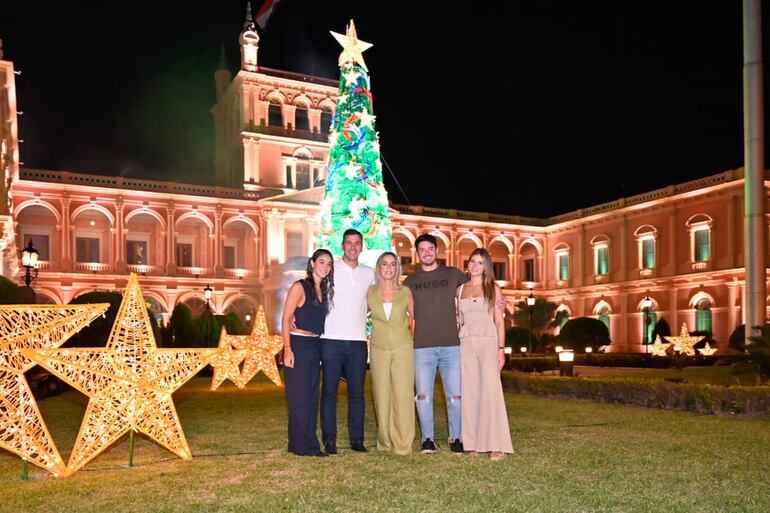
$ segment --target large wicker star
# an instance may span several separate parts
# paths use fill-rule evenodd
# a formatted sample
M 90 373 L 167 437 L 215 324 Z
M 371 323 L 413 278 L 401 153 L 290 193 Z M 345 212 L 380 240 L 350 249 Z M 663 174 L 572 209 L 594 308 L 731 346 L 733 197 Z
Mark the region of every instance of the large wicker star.
M 142 432 L 185 460 L 192 457 L 171 397 L 172 393 L 210 361 L 218 349 L 157 349 L 149 319 L 137 277 L 131 273 L 118 314 L 106 347 L 102 349 L 80 348 L 27 351 L 27 355 L 90 397 L 90 401 L 66 470 L 67 476 L 75 472 L 130 430 Z
M 343 51 L 340 56 L 338 62 L 339 66 L 342 67 L 350 62 L 354 62 L 360 64 L 363 69 L 368 71 L 362 55 L 362 53 L 373 46 L 371 43 L 358 40 L 354 23 L 352 19 L 347 27 L 345 35 L 330 31 L 333 36 L 343 47 Z
M 222 326 L 218 347 L 219 351 L 209 364 L 214 368 L 212 381 L 210 389 L 215 391 L 227 378 L 237 385 L 240 383 L 241 370 L 239 366 L 248 352 L 247 350 L 234 350 L 230 341 L 228 340 L 226 328 Z
M 274 356 L 283 348 L 282 337 L 275 335 L 270 335 L 267 326 L 263 309 L 260 305 L 255 321 L 253 329 L 251 334 L 246 336 L 226 335 L 227 340 L 238 350 L 247 350 L 240 379 L 236 386 L 243 388 L 261 369 L 277 386 L 282 384 Z
M 694 346 L 696 344 L 704 338 L 703 336 L 690 336 L 686 323 L 683 323 L 679 336 L 666 336 L 665 338 L 670 342 L 671 342 L 674 348 L 680 348 L 680 353 L 683 353 L 692 356 L 696 354 Z
M 65 466 L 50 436 L 24 375 L 35 363 L 19 351 L 26 349 L 59 347 L 75 333 L 108 308 L 109 304 L 80 305 L 26 305 L 0 306 L 0 447 L 10 451 L 56 475 L 64 475 Z
M 653 356 L 660 356 L 665 357 L 667 353 L 667 349 L 672 345 L 669 343 L 666 344 L 662 343 L 660 335 L 657 335 L 654 343 L 649 346 Z

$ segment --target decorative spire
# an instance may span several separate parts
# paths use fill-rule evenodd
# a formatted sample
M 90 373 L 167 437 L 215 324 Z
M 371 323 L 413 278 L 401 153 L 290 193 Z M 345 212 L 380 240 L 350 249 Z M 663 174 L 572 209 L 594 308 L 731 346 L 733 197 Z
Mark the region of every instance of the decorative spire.
M 256 31 L 251 8 L 251 3 L 247 1 L 246 16 L 243 27 L 243 32 L 250 31 Z

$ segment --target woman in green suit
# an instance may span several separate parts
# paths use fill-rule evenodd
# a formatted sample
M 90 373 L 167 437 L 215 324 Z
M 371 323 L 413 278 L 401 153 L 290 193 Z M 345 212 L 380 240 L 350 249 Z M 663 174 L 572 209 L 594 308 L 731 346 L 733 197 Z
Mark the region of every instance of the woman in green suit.
M 372 328 L 370 351 L 370 362 L 375 410 L 378 426 L 377 449 L 405 456 L 411 452 L 415 434 L 414 377 L 413 342 L 409 327 L 409 319 L 413 314 L 413 299 L 410 289 L 400 284 L 401 267 L 397 256 L 391 252 L 384 252 L 376 262 L 375 283 L 368 291 L 368 304 L 371 312 Z

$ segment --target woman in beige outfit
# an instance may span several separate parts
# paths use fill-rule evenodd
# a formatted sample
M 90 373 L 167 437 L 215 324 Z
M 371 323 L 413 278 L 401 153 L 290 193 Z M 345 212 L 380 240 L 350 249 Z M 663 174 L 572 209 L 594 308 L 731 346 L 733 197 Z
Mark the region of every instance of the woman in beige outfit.
M 410 289 L 399 283 L 401 268 L 396 255 L 387 251 L 378 258 L 375 271 L 375 284 L 368 290 L 368 304 L 371 312 L 372 328 L 370 351 L 370 364 L 375 410 L 378 427 L 377 446 L 378 450 L 390 451 L 395 454 L 404 455 L 411 453 L 415 435 L 414 368 L 413 340 L 409 328 L 409 319 L 413 314 L 413 301 Z
M 472 453 L 490 453 L 490 460 L 500 460 L 513 451 L 507 414 L 500 377 L 500 372 L 505 362 L 504 349 L 504 328 L 502 311 L 494 305 L 502 299 L 502 292 L 494 282 L 491 256 L 487 250 L 480 248 L 471 253 L 468 265 L 470 281 L 458 288 L 458 296 L 461 349 L 461 382 L 462 398 L 461 417 L 464 449 Z

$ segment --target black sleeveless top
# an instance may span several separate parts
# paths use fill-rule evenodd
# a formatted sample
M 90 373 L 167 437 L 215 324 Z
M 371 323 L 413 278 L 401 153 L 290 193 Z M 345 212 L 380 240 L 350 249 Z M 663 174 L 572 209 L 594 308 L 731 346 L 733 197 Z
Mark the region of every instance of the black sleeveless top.
M 312 286 L 305 279 L 299 281 L 303 288 L 305 295 L 305 302 L 301 307 L 297 307 L 294 315 L 296 328 L 321 335 L 324 331 L 325 318 L 327 313 L 327 301 L 325 297 L 322 302 L 317 303 L 312 300 L 313 295 Z

